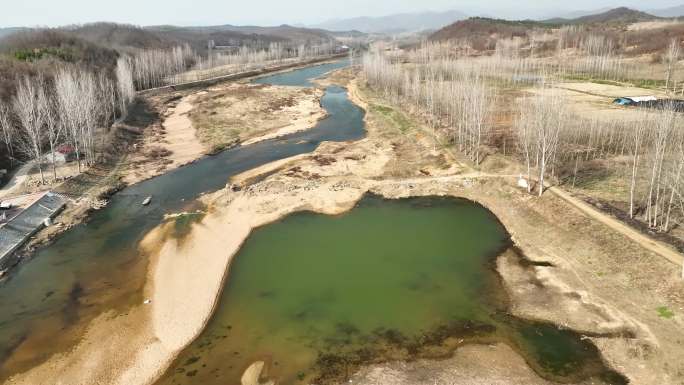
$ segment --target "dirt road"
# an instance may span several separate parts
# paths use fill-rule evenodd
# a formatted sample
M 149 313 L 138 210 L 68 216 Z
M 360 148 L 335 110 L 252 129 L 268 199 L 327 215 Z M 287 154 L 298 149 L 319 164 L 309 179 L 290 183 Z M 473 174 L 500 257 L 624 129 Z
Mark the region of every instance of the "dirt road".
M 671 247 L 644 234 L 632 228 L 621 221 L 613 217 L 598 210 L 581 200 L 572 196 L 568 193 L 557 187 L 553 186 L 546 190 L 552 193 L 569 203 L 593 219 L 597 220 L 612 229 L 624 235 L 648 250 L 660 255 L 675 264 L 681 266 L 684 262 L 684 256 Z
M 34 165 L 34 162 L 28 162 L 20 167 L 12 177 L 8 183 L 0 189 L 0 199 L 20 194 L 22 186 L 27 177 L 29 172 Z

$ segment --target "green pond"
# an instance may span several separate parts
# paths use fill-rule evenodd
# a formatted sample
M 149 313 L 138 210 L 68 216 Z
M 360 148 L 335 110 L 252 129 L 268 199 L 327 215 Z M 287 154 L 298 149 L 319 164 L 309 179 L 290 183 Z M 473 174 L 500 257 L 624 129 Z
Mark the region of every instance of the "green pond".
M 239 384 L 241 375 L 250 364 L 258 360 L 265 361 L 266 375 L 280 384 L 337 383 L 345 381 L 364 363 L 423 357 L 445 357 L 462 343 L 504 342 L 520 352 L 533 369 L 543 377 L 562 382 L 592 379 L 602 383 L 625 384 L 624 378 L 605 366 L 595 346 L 575 332 L 561 329 L 551 324 L 523 320 L 507 314 L 508 298 L 495 268 L 496 256 L 513 250 L 509 235 L 497 219 L 484 207 L 466 200 L 447 198 L 420 198 L 389 200 L 367 195 L 351 212 L 338 216 L 328 216 L 305 212 L 292 215 L 255 231 L 233 260 L 225 287 L 213 318 L 200 336 L 178 358 L 158 384 Z

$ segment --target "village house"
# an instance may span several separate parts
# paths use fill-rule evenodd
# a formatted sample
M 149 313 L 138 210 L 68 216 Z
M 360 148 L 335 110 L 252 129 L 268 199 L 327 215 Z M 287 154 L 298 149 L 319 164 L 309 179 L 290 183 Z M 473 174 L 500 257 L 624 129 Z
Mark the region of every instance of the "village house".
M 76 160 L 76 153 L 75 148 L 71 145 L 65 144 L 58 147 L 55 152 L 53 160 L 53 154 L 51 153 L 46 154 L 44 158 L 45 158 L 46 163 L 64 164 Z

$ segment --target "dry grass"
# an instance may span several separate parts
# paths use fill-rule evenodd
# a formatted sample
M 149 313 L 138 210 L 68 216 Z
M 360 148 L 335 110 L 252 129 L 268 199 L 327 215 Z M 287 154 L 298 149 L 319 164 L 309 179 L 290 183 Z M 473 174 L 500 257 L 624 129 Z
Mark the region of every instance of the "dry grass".
M 322 91 L 295 87 L 282 87 L 241 84 L 232 84 L 215 88 L 197 98 L 194 109 L 190 112 L 189 117 L 197 131 L 197 135 L 201 142 L 211 148 L 220 148 L 225 147 L 237 141 L 242 141 L 286 126 L 295 121 L 306 119 L 321 111 L 318 99 L 322 96 Z

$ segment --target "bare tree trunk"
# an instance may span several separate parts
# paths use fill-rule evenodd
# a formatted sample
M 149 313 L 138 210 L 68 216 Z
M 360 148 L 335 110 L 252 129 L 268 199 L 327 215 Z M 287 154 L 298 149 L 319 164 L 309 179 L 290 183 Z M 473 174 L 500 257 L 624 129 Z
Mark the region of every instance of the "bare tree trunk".
M 13 146 L 15 139 L 15 132 L 16 132 L 12 118 L 12 111 L 7 105 L 0 101 L 0 129 L 2 133 L 2 138 L 7 150 L 10 163 L 10 167 L 14 167 L 14 153 Z
M 48 104 L 49 102 L 45 93 L 43 77 L 40 74 L 37 78 L 33 79 L 26 76 L 19 82 L 14 100 L 14 108 L 23 130 L 22 140 L 20 142 L 22 150 L 27 155 L 36 160 L 39 170 L 41 178 L 41 183 L 45 185 L 45 180 L 42 169 L 43 155 L 42 149 L 44 136 L 44 131 L 49 117 L 45 115 L 49 109 Z
M 680 56 L 680 48 L 677 39 L 672 39 L 668 48 L 664 55 L 664 59 L 667 68 L 666 73 L 666 91 L 669 91 L 669 87 L 673 77 L 675 68 Z

